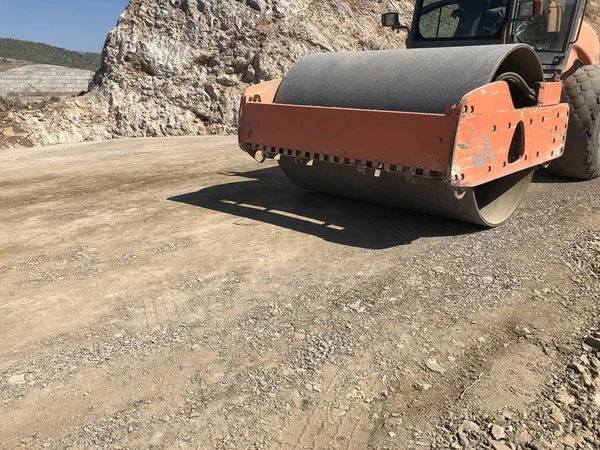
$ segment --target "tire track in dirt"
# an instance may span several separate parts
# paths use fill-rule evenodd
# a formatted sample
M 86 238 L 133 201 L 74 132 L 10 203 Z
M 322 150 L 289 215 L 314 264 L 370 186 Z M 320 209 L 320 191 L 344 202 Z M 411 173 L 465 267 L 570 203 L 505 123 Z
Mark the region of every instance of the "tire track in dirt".
M 11 181 L 0 199 L 0 219 L 11 228 L 0 235 L 0 373 L 0 427 L 5 431 L 0 447 L 12 447 L 35 434 L 31 445 L 95 447 L 201 446 L 211 441 L 211 448 L 288 447 L 323 448 L 408 448 L 435 443 L 439 416 L 473 404 L 483 405 L 491 411 L 503 403 L 523 400 L 523 393 L 509 391 L 512 376 L 523 377 L 535 397 L 550 375 L 554 359 L 543 350 L 572 338 L 585 317 L 595 320 L 593 290 L 581 290 L 561 258 L 590 230 L 599 228 L 600 183 L 552 183 L 540 177 L 513 220 L 497 230 L 476 230 L 453 222 L 306 193 L 288 184 L 272 166 L 257 166 L 235 149 L 235 138 L 123 141 L 0 154 L 0 180 L 5 171 Z M 345 229 L 324 231 L 312 222 L 254 213 L 252 208 L 221 209 L 231 199 L 341 226 Z M 49 169 L 59 177 L 47 187 L 53 201 L 30 192 L 26 180 L 47 178 Z M 446 371 L 437 375 L 423 368 L 424 361 L 434 358 Z M 457 403 L 460 393 L 483 371 L 483 379 Z M 514 334 L 517 326 L 533 331 L 526 337 Z M 433 385 L 426 392 L 415 389 L 416 382 Z

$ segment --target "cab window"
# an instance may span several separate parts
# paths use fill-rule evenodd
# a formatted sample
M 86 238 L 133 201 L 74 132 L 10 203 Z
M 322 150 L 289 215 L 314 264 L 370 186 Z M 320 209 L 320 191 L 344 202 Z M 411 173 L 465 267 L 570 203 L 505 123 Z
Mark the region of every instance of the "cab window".
M 435 0 L 425 0 L 424 6 L 429 5 L 437 6 L 427 13 L 421 15 L 419 25 L 419 30 L 422 37 L 426 39 L 447 38 L 452 38 L 457 30 L 458 20 L 452 16 L 456 8 L 456 4 L 444 5 L 436 5 Z
M 573 25 L 573 21 L 576 10 L 574 0 L 545 0 L 543 4 L 542 14 L 526 22 L 517 25 L 515 34 L 517 38 L 517 41 L 529 44 L 537 51 L 559 53 L 565 50 L 570 36 L 569 33 Z
M 460 40 L 476 38 L 500 39 L 507 19 L 507 0 L 423 0 L 419 22 L 417 39 L 430 40 L 437 39 Z

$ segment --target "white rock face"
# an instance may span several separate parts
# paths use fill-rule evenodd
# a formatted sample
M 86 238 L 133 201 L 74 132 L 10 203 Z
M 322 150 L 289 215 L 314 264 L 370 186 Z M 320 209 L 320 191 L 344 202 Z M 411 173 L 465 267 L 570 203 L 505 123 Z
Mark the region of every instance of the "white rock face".
M 52 106 L 44 113 L 54 119 L 43 122 L 27 121 L 36 144 L 44 144 L 124 137 L 171 136 L 235 132 L 241 92 L 250 84 L 282 77 L 297 60 L 310 53 L 350 50 L 362 50 L 403 47 L 404 36 L 380 28 L 380 13 L 388 11 L 399 11 L 407 24 L 413 9 L 409 1 L 374 0 L 196 0 L 132 0 L 107 39 L 103 53 L 102 67 L 93 79 L 91 92 L 85 96 Z

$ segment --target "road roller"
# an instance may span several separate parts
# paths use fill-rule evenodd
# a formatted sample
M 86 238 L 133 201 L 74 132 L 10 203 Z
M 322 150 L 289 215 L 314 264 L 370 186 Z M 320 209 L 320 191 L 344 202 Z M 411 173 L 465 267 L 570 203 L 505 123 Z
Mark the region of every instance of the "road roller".
M 587 3 L 583 0 L 416 0 L 411 27 L 401 24 L 398 12 L 382 14 L 382 26 L 407 34 L 406 49 L 323 53 L 309 55 L 298 61 L 283 78 L 249 86 L 242 95 L 239 119 L 239 146 L 257 161 L 274 158 L 287 178 L 297 185 L 308 190 L 441 216 L 495 228 L 510 218 L 522 200 L 536 168 L 544 168 L 556 176 L 579 180 L 592 180 L 600 175 L 600 43 L 594 29 L 583 20 Z

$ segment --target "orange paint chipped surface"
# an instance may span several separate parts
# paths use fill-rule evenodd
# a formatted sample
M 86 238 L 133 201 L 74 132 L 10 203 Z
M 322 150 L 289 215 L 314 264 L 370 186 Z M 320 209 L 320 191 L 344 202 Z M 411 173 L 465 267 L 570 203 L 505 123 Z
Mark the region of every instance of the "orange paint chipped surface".
M 566 137 L 569 109 L 568 105 L 559 103 L 561 83 L 543 83 L 541 91 L 547 91 L 543 98 L 544 106 L 514 109 L 507 82 L 496 82 L 476 90 L 466 95 L 461 102 L 461 117 L 458 124 L 451 170 L 451 182 L 452 186 L 472 187 L 525 169 L 537 165 L 546 163 L 562 155 Z
M 560 156 L 563 152 L 569 108 L 567 104 L 560 104 L 561 83 L 541 83 L 538 106 L 515 109 L 507 82 L 491 83 L 466 94 L 458 105 L 450 105 L 446 114 L 433 114 L 274 104 L 273 100 L 280 81 L 275 81 L 253 86 L 244 93 L 240 110 L 239 143 L 242 149 L 258 159 L 273 157 L 292 157 L 309 161 L 315 160 L 372 169 L 376 175 L 380 171 L 396 172 L 413 177 L 439 178 L 456 187 L 473 187 L 549 161 Z

